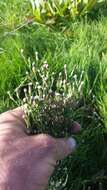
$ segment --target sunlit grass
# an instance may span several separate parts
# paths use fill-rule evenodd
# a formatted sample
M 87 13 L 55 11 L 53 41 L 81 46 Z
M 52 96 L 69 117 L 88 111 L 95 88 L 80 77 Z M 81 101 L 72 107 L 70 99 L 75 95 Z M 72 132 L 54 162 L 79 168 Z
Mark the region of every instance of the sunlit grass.
M 107 119 L 107 22 L 106 18 L 101 17 L 98 21 L 93 21 L 87 22 L 86 19 L 72 23 L 67 23 L 67 24 L 61 33 L 58 27 L 56 31 L 34 23 L 29 25 L 29 24 L 13 32 L 14 29 L 24 21 L 29 9 L 29 5 L 25 0 L 23 3 L 19 1 L 5 1 L 0 3 L 0 7 L 2 7 L 2 12 L 0 12 L 0 112 L 1 112 L 15 106 L 9 99 L 7 92 L 8 91 L 12 92 L 24 79 L 26 70 L 26 65 L 20 50 L 24 48 L 24 52 L 26 59 L 31 58 L 32 63 L 35 59 L 35 51 L 39 52 L 39 56 L 41 63 L 47 60 L 51 71 L 57 73 L 63 70 L 63 66 L 67 64 L 69 75 L 72 71 L 79 79 L 81 72 L 84 72 L 84 86 L 81 99 L 80 100 L 80 109 L 76 110 L 75 117 L 82 125 L 82 133 L 76 138 L 79 143 L 79 148 L 73 157 L 71 156 L 63 161 L 53 177 L 50 183 L 49 189 L 60 190 L 58 189 L 74 190 L 78 190 L 85 185 L 84 184 L 90 180 L 93 184 L 97 175 L 101 181 L 101 176 L 107 176 L 107 161 L 106 156 L 107 148 L 105 137 L 106 137 Z M 12 5 L 14 9 L 11 9 Z M 75 91 L 75 97 L 77 92 Z

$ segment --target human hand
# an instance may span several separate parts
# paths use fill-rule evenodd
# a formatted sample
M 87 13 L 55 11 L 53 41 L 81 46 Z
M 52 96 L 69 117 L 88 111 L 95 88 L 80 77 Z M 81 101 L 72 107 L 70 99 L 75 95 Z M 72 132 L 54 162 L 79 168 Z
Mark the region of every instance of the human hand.
M 6 112 L 0 115 L 0 190 L 43 190 L 47 187 L 49 178 L 53 172 L 57 161 L 62 159 L 74 151 L 76 147 L 76 143 L 73 138 L 63 139 L 56 139 L 48 135 L 42 134 L 34 136 L 27 136 L 25 129 L 25 123 L 23 118 L 24 112 L 21 106 L 19 108 Z M 80 125 L 75 122 L 73 128 L 73 132 L 78 132 L 80 129 Z

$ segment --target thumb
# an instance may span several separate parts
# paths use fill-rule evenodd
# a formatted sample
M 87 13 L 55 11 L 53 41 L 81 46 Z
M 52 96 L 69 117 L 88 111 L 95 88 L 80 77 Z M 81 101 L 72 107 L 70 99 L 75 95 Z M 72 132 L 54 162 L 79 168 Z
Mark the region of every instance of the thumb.
M 71 137 L 72 138 L 64 139 L 66 138 L 56 139 L 55 144 L 55 150 L 54 154 L 55 158 L 56 161 L 60 160 L 64 158 L 75 151 L 76 147 L 76 143 L 75 139 Z

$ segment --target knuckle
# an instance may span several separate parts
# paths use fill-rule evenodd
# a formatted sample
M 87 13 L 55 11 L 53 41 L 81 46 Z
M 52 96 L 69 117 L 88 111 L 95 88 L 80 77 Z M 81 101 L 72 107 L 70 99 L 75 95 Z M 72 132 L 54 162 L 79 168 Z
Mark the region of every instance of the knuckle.
M 48 147 L 54 148 L 55 144 L 55 142 L 54 138 L 46 134 L 41 134 L 41 139 L 45 146 L 46 145 Z

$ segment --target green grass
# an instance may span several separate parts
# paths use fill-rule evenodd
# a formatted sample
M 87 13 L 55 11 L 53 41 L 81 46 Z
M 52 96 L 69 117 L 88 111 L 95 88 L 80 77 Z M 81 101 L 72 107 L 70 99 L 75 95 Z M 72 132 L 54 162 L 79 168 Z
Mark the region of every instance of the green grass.
M 4 0 L 3 2 L 0 2 L 0 7 L 2 7 L 0 14 L 0 113 L 14 106 L 14 104 L 8 98 L 7 91 L 13 92 L 13 91 L 20 83 L 24 77 L 26 69 L 26 65 L 21 53 L 21 49 L 24 49 L 26 60 L 29 56 L 33 62 L 34 59 L 35 51 L 39 51 L 39 58 L 42 60 L 47 60 L 51 70 L 56 72 L 62 70 L 64 64 L 67 64 L 69 73 L 74 69 L 75 75 L 76 73 L 78 78 L 80 74 L 84 70 L 84 86 L 81 97 L 81 105 L 75 117 L 82 125 L 82 132 L 76 137 L 79 144 L 78 149 L 74 155 L 69 157 L 61 162 L 50 182 L 49 189 L 60 190 L 58 189 L 71 190 L 83 190 L 83 186 L 85 186 L 87 190 L 87 185 L 102 182 L 106 185 L 105 190 L 107 187 L 106 181 L 103 176 L 107 176 L 107 155 L 106 157 L 107 149 L 107 109 L 107 21 L 106 17 L 101 16 L 97 21 L 88 21 L 85 19 L 71 23 L 66 23 L 66 27 L 62 33 L 57 27 L 56 31 L 44 26 L 40 26 L 34 23 L 32 24 L 28 24 L 15 31 L 16 28 L 24 22 L 27 15 L 30 14 L 30 6 L 26 1 L 14 0 L 8 1 Z M 65 182 L 67 175 L 68 173 L 68 180 Z M 14 9 L 11 9 L 12 5 Z

